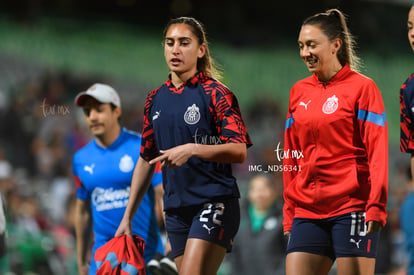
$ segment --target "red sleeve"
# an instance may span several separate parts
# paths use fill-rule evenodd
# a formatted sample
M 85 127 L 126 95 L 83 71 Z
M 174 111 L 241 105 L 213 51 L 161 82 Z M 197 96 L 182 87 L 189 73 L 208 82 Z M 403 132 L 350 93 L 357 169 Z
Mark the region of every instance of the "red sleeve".
M 358 102 L 358 122 L 361 134 L 361 137 L 366 149 L 368 159 L 371 185 L 371 189 L 366 208 L 366 221 L 374 220 L 380 222 L 385 226 L 387 214 L 386 209 L 388 190 L 388 131 L 385 110 L 381 94 L 374 82 L 371 80 L 362 92 Z
M 247 146 L 251 146 L 252 144 L 245 125 L 243 120 L 241 114 L 238 102 L 235 96 L 228 88 L 223 85 L 219 85 L 212 93 L 213 106 L 215 110 L 210 110 L 215 113 L 216 121 L 216 129 L 221 139 L 225 143 L 246 143 Z
M 290 200 L 287 195 L 287 191 L 291 185 L 297 175 L 297 171 L 287 170 L 283 169 L 283 176 L 284 190 L 283 197 L 284 195 L 283 216 L 283 231 L 290 231 L 291 229 L 296 205 L 294 201 Z M 287 117 L 285 124 L 284 145 L 284 151 L 287 152 L 297 148 L 294 135 L 294 118 L 291 111 L 289 103 L 289 107 Z M 297 167 L 298 163 L 296 158 L 283 158 L 283 167 Z
M 158 151 L 156 146 L 154 134 L 151 122 L 150 121 L 149 116 L 150 112 L 151 104 L 153 97 L 157 91 L 158 90 L 152 90 L 148 95 L 146 99 L 144 113 L 143 125 L 142 130 L 142 139 L 141 143 L 140 156 L 144 158 L 145 160 L 149 161 L 154 158 L 158 156 Z

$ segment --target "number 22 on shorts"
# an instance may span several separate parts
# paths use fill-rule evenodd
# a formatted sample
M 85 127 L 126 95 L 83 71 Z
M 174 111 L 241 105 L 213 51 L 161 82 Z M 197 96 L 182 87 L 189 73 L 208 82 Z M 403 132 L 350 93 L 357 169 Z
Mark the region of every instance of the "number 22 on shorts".
M 204 206 L 208 208 L 204 210 L 203 210 L 200 216 L 200 222 L 207 222 L 209 221 L 209 217 L 213 212 L 214 210 L 214 213 L 212 217 L 212 222 L 217 225 L 222 225 L 222 222 L 220 218 L 223 216 L 225 208 L 223 203 L 219 202 L 214 204 L 213 203 L 209 203 Z

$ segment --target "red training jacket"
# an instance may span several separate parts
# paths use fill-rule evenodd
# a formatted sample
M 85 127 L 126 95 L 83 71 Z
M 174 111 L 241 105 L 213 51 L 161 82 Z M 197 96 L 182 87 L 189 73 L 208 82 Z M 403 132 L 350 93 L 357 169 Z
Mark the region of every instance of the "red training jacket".
M 133 239 L 132 239 L 126 235 L 122 235 L 113 238 L 104 245 L 97 249 L 95 255 L 95 259 L 97 267 L 97 275 L 106 275 L 110 274 L 125 275 L 146 275 L 144 258 L 143 257 L 145 245 L 144 241 L 138 235 L 133 235 Z
M 385 225 L 387 214 L 386 210 L 388 187 L 388 136 L 385 110 L 380 92 L 372 80 L 350 69 L 347 64 L 328 82 L 322 82 L 314 75 L 297 82 L 291 89 L 288 114 L 285 126 L 285 136 L 283 168 L 284 192 L 284 231 L 290 231 L 294 217 L 314 219 L 327 218 L 356 211 L 366 211 L 366 221 L 375 220 Z

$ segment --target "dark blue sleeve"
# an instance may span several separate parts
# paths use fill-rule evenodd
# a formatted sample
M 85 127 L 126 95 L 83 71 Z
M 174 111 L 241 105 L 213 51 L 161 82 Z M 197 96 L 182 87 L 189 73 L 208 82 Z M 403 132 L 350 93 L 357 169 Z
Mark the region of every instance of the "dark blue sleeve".
M 81 200 L 88 200 L 88 192 L 85 188 L 80 177 L 78 170 L 78 168 L 80 165 L 78 162 L 78 156 L 76 153 L 75 155 L 72 162 L 72 171 L 74 178 L 74 179 L 76 186 L 76 197 Z

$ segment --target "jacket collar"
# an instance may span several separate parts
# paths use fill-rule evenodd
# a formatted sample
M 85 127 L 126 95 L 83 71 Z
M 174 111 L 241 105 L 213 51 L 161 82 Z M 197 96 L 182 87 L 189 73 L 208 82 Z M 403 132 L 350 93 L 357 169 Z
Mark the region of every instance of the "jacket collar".
M 338 72 L 328 81 L 324 82 L 319 80 L 315 73 L 314 75 L 313 73 L 313 80 L 315 83 L 323 85 L 325 87 L 329 85 L 331 85 L 344 79 L 352 72 L 351 68 L 350 68 L 348 63 L 346 63 L 339 72 Z
M 199 83 L 205 81 L 208 77 L 206 73 L 204 72 L 197 72 L 191 77 L 187 80 L 181 85 L 179 87 L 175 87 L 172 83 L 171 78 L 171 73 L 169 76 L 166 82 L 165 83 L 171 92 L 181 94 L 183 91 L 185 86 L 195 86 Z

